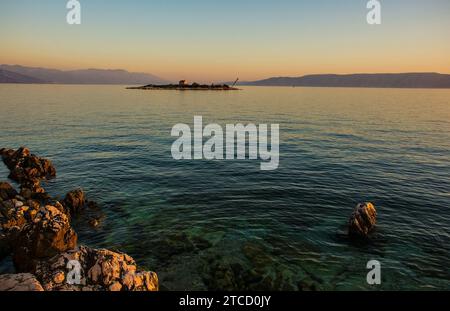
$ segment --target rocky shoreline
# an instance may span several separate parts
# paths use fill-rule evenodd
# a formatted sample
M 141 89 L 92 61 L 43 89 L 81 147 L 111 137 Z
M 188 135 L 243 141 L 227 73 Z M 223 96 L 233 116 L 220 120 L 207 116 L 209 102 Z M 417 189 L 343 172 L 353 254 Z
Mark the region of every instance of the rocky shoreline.
M 10 183 L 0 181 L 0 260 L 11 254 L 17 274 L 0 275 L 0 291 L 100 291 L 157 291 L 159 287 L 157 273 L 139 270 L 134 259 L 126 254 L 102 249 L 94 249 L 78 244 L 77 235 L 70 222 L 71 218 L 82 210 L 96 208 L 96 203 L 86 199 L 83 191 L 79 189 L 69 192 L 61 202 L 50 196 L 40 183 L 56 177 L 56 170 L 51 161 L 32 154 L 29 149 L 22 147 L 17 150 L 7 149 L 0 149 L 0 156 L 10 171 L 9 178 L 17 182 L 20 188 L 18 192 Z M 99 222 L 94 218 L 92 222 L 93 227 Z

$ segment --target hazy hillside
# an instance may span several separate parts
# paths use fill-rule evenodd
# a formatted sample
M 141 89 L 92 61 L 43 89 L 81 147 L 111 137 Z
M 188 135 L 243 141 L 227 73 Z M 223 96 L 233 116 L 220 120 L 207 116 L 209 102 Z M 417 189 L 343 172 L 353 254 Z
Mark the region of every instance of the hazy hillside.
M 0 70 L 0 83 L 44 83 L 45 81 L 40 80 L 33 77 L 28 76 L 13 72 L 1 69 Z
M 81 70 L 65 71 L 53 69 L 28 67 L 16 65 L 0 65 L 0 69 L 26 76 L 39 80 L 43 83 L 77 84 L 127 84 L 127 85 L 155 83 L 166 83 L 167 81 L 151 74 L 141 73 L 134 73 L 123 70 L 113 70 L 91 69 Z
M 326 74 L 328 75 L 309 75 L 301 77 L 276 77 L 258 81 L 250 82 L 243 82 L 239 85 L 272 86 L 294 86 L 317 87 L 362 87 L 385 88 L 450 88 L 450 75 L 446 74 L 430 73 L 401 73 L 399 74 L 360 74 L 338 75 Z

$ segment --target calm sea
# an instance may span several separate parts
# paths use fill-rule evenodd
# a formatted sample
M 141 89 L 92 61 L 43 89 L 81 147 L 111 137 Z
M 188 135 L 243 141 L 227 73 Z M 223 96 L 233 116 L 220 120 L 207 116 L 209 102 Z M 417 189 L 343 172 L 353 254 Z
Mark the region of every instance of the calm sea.
M 105 216 L 99 228 L 93 229 L 81 218 L 74 222 L 81 243 L 96 247 L 104 247 L 129 253 L 144 267 L 158 272 L 163 289 L 177 290 L 234 289 L 321 289 L 325 290 L 376 289 L 450 289 L 450 90 L 345 89 L 321 88 L 278 88 L 246 87 L 240 92 L 207 92 L 147 91 L 128 90 L 120 86 L 0 85 L 0 146 L 15 148 L 25 144 L 36 154 L 52 159 L 58 170 L 58 177 L 46 187 L 52 195 L 59 196 L 76 187 L 84 188 L 91 199 L 99 203 Z M 193 124 L 194 115 L 202 115 L 205 123 L 280 123 L 280 167 L 275 172 L 259 171 L 259 161 L 174 161 L 171 156 L 171 128 L 178 123 Z M 379 225 L 370 243 L 354 243 L 346 237 L 346 223 L 355 205 L 362 201 L 373 201 L 379 212 Z M 382 286 L 370 287 L 366 281 L 368 260 L 379 260 L 382 266 Z M 8 171 L 0 164 L 0 178 L 5 181 Z M 2 272 L 11 268 L 4 262 Z

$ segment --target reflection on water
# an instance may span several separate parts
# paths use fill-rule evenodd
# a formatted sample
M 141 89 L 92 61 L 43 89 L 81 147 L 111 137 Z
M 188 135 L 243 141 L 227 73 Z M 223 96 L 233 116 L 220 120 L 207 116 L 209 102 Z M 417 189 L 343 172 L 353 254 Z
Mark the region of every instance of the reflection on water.
M 47 186 L 52 194 L 61 195 L 75 187 L 82 186 L 92 199 L 101 203 L 106 216 L 99 229 L 92 229 L 81 221 L 75 224 L 82 243 L 97 247 L 107 247 L 128 252 L 143 266 L 158 272 L 164 289 L 338 289 L 371 289 L 366 283 L 366 262 L 374 258 L 382 263 L 383 283 L 380 289 L 449 289 L 450 274 L 447 264 L 450 252 L 450 90 L 342 89 L 310 88 L 263 88 L 247 87 L 241 92 L 200 92 L 130 91 L 118 86 L 0 85 L 0 146 L 11 147 L 26 145 L 39 155 L 52 158 L 58 170 L 58 178 Z M 259 161 L 174 161 L 171 157 L 171 127 L 179 122 L 192 125 L 194 115 L 202 115 L 205 123 L 280 123 L 280 169 L 272 172 L 260 172 Z M 346 237 L 345 224 L 357 201 L 373 201 L 379 209 L 379 226 L 370 244 L 354 245 Z M 1 166 L 0 173 L 4 180 L 7 172 Z

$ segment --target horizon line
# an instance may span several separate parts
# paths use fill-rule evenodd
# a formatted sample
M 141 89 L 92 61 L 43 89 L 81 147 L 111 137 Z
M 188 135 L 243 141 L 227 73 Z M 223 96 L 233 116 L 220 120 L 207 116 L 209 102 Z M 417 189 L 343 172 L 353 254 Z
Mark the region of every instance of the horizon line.
M 263 78 L 252 79 L 250 80 L 245 79 L 243 80 L 239 79 L 239 83 L 252 82 L 262 81 L 264 80 L 282 78 L 300 78 L 310 76 L 337 76 L 360 75 L 384 75 L 407 74 L 429 74 L 450 75 L 450 73 L 446 73 L 435 71 L 397 71 L 395 72 L 358 72 L 334 73 L 330 72 L 326 73 L 313 73 L 294 75 L 279 75 L 267 76 Z M 150 75 L 155 77 L 168 82 L 177 82 L 170 79 L 168 79 L 163 76 L 143 71 L 132 71 L 128 69 L 122 68 L 112 68 L 90 67 L 81 68 L 73 69 L 64 69 L 55 67 L 33 66 L 29 66 L 18 64 L 17 63 L 13 64 L 2 63 L 0 66 L 7 66 L 29 68 L 34 69 L 55 70 L 63 72 L 86 71 L 90 70 L 107 71 L 121 71 L 134 74 L 143 74 Z M 224 82 L 228 82 L 233 81 L 237 78 L 233 78 L 229 81 L 226 79 L 214 80 L 214 81 Z M 201 79 L 205 81 L 205 79 Z

